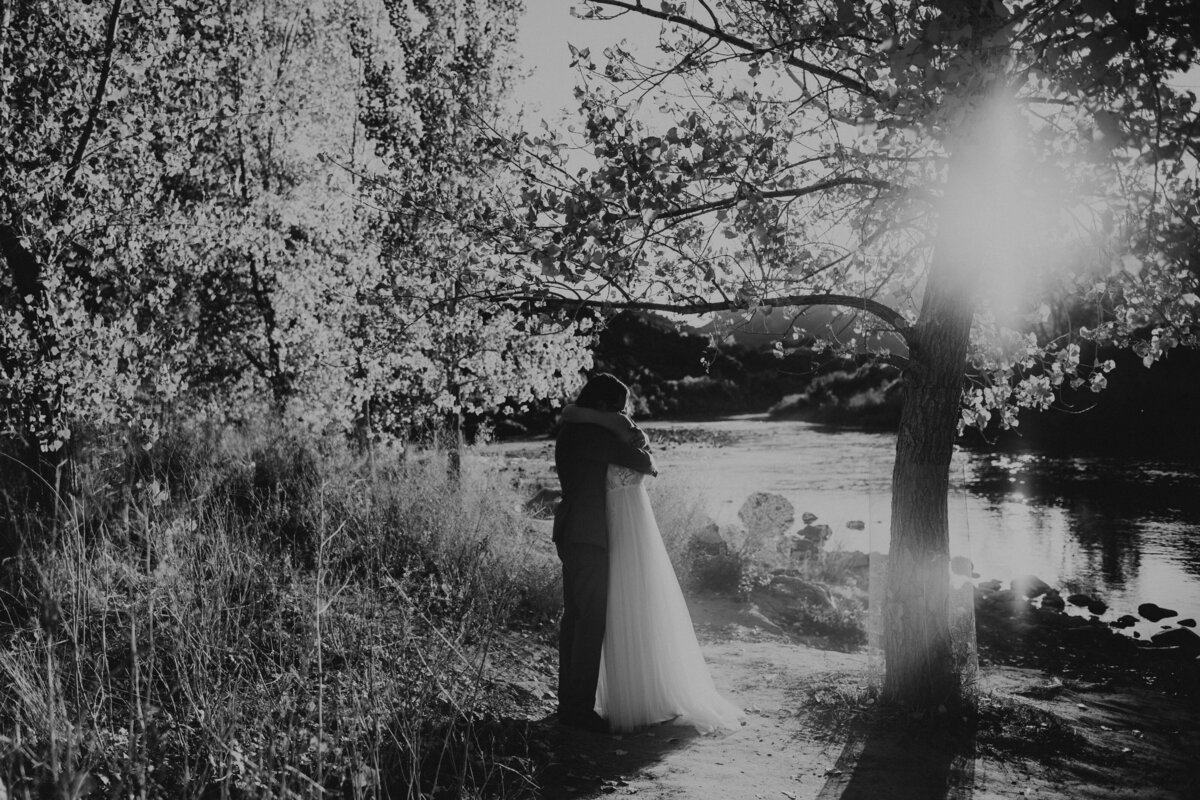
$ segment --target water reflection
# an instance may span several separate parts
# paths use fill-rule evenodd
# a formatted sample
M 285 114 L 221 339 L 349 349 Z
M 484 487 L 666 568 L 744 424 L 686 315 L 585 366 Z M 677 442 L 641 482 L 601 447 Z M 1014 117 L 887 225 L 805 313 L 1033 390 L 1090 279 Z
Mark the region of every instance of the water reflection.
M 1140 563 L 1140 555 L 1137 546 L 1138 541 L 1143 538 L 1140 521 L 1123 516 L 1116 516 L 1106 513 L 1102 503 L 1091 497 L 1085 495 L 1072 498 L 1067 501 L 1068 527 L 1078 542 L 1085 557 L 1085 569 L 1088 574 L 1101 575 L 1107 584 L 1124 587 L 1128 582 L 1137 580 Z
M 1028 454 L 1006 455 L 960 451 L 954 457 L 949 505 L 952 554 L 968 555 L 984 578 L 1004 580 L 1030 572 L 1065 588 L 1099 594 L 1116 610 L 1127 613 L 1146 600 L 1179 609 L 1183 616 L 1200 616 L 1200 490 L 1200 466 L 1159 461 L 1100 457 L 1065 458 Z M 700 490 L 716 515 L 732 517 L 751 491 L 779 492 L 790 499 L 798 512 L 812 511 L 835 530 L 834 546 L 852 550 L 886 550 L 890 519 L 890 483 L 895 441 L 890 434 L 855 432 L 830 433 L 804 423 L 765 421 L 761 418 L 745 417 L 697 423 L 651 423 L 651 427 L 673 426 L 721 431 L 725 443 L 720 448 L 681 446 L 659 452 L 660 468 Z M 846 528 L 848 521 L 866 521 L 862 532 Z
M 966 454 L 972 468 L 965 484 L 971 491 L 995 501 L 1009 497 L 1018 491 L 1032 502 L 1048 505 L 1065 505 L 1084 499 L 1101 514 L 1112 515 L 1125 522 L 1142 519 L 1185 514 L 1200 520 L 1200 497 L 1195 490 L 1200 479 L 1200 469 L 1188 465 L 1109 458 L 1061 458 L 1033 455 Z
M 1144 559 L 1149 556 L 1174 562 L 1193 576 L 1200 576 L 1200 544 L 1188 532 L 1200 524 L 1200 469 L 1191 465 L 1109 458 L 1061 458 L 1033 455 L 968 454 L 966 490 L 988 500 L 990 510 L 1004 521 L 1005 528 L 1024 528 L 1044 539 L 1062 538 L 1062 577 L 1081 583 L 1084 589 L 1125 590 L 1145 586 Z M 1061 513 L 1061 520 L 1049 520 L 1046 513 L 1022 516 L 1011 512 L 1018 505 Z

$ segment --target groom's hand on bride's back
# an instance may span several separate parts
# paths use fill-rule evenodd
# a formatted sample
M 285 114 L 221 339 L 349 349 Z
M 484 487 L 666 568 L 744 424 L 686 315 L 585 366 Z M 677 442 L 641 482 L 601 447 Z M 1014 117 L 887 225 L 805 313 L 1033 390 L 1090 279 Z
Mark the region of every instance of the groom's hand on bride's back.
M 649 440 L 647 435 L 640 428 L 634 427 L 628 433 L 626 439 L 627 443 L 639 450 L 644 450 L 649 448 Z

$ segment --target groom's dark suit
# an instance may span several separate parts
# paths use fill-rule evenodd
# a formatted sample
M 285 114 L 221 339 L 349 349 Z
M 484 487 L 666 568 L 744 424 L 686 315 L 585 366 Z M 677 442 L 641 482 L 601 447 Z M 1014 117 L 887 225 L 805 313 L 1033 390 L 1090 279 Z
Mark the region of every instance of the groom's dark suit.
M 608 534 L 606 504 L 606 477 L 608 464 L 616 464 L 647 474 L 655 473 L 648 453 L 623 442 L 606 428 L 585 424 L 565 424 L 556 439 L 555 462 L 562 489 L 562 499 L 555 513 L 553 536 L 563 567 L 564 614 L 560 625 L 558 698 L 560 715 L 577 717 L 591 714 L 594 706 L 606 620 L 608 577 Z

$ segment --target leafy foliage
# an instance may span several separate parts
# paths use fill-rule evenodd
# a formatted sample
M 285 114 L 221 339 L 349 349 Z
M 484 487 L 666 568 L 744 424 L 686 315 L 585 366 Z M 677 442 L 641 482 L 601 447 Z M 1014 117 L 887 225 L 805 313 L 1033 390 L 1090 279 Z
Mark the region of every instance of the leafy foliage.
M 1198 22 L 1190 5 L 1176 2 L 1098 2 L 1074 6 L 1038 1 L 987 4 L 973 11 L 952 2 L 778 3 L 767 0 L 729 0 L 692 7 L 596 0 L 580 15 L 601 20 L 610 12 L 635 12 L 663 24 L 662 62 L 650 67 L 619 43 L 598 54 L 575 51 L 584 123 L 576 139 L 552 129 L 535 141 L 500 144 L 525 171 L 526 227 L 521 234 L 544 271 L 619 303 L 661 304 L 685 312 L 765 306 L 839 305 L 857 317 L 852 334 L 833 345 L 904 358 L 907 347 L 868 343 L 872 331 L 893 330 L 911 342 L 936 250 L 956 266 L 977 310 L 960 427 L 985 425 L 995 414 L 1004 426 L 1017 425 L 1020 408 L 1044 408 L 1064 384 L 1104 389 L 1112 363 L 1079 361 L 1081 341 L 1135 345 L 1149 364 L 1179 344 L 1195 344 L 1196 275 L 1191 266 L 1196 224 L 1194 96 L 1170 82 L 1195 60 Z M 1038 338 L 1030 330 L 1068 298 L 1084 298 L 1080 313 L 1052 337 Z
M 145 3 L 29 0 L 4 9 L 0 79 L 0 238 L 5 268 L 0 276 L 3 433 L 51 459 L 81 425 L 132 429 L 142 443 L 153 443 L 164 416 L 183 407 L 218 417 L 247 417 L 273 410 L 316 427 L 405 436 L 412 424 L 442 415 L 560 396 L 587 364 L 586 344 L 574 325 L 472 301 L 508 280 L 499 259 L 472 242 L 471 227 L 494 207 L 490 166 L 474 143 L 479 131 L 501 125 L 500 104 L 513 66 L 510 48 L 519 3 L 448 0 L 415 4 L 396 0 L 275 0 Z
M 497 304 L 490 299 L 513 285 L 508 256 L 494 251 L 480 231 L 492 224 L 508 186 L 506 177 L 477 141 L 506 123 L 502 100 L 514 68 L 512 46 L 520 4 L 511 0 L 490 3 L 443 0 L 424 7 L 425 26 L 413 28 L 406 23 L 407 3 L 387 1 L 391 30 L 399 46 L 394 55 L 360 42 L 367 100 L 364 129 L 374 142 L 378 162 L 363 166 L 364 194 L 383 211 L 372 223 L 372 235 L 381 243 L 387 280 L 358 289 L 358 319 L 355 324 L 359 424 L 386 432 L 449 415 L 475 414 L 494 409 L 509 413 L 524 409 L 533 401 L 563 396 L 590 364 L 589 337 L 577 335 L 590 327 Z

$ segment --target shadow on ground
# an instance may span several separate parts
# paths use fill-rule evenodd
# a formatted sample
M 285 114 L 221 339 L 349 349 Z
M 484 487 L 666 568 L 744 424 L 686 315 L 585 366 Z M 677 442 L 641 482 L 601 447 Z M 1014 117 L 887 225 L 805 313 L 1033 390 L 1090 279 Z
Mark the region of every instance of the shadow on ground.
M 967 800 L 973 794 L 976 742 L 976 725 L 971 720 L 948 726 L 945 721 L 902 720 L 890 716 L 856 720 L 839 758 L 818 796 L 818 800 Z
M 624 735 L 596 734 L 557 724 L 551 715 L 535 724 L 549 736 L 550 758 L 537 775 L 537 782 L 540 786 L 539 798 L 577 797 L 584 798 L 615 793 L 624 794 L 624 788 L 633 780 L 645 777 L 643 772 L 670 753 L 684 748 L 699 735 L 690 727 L 659 725 Z

